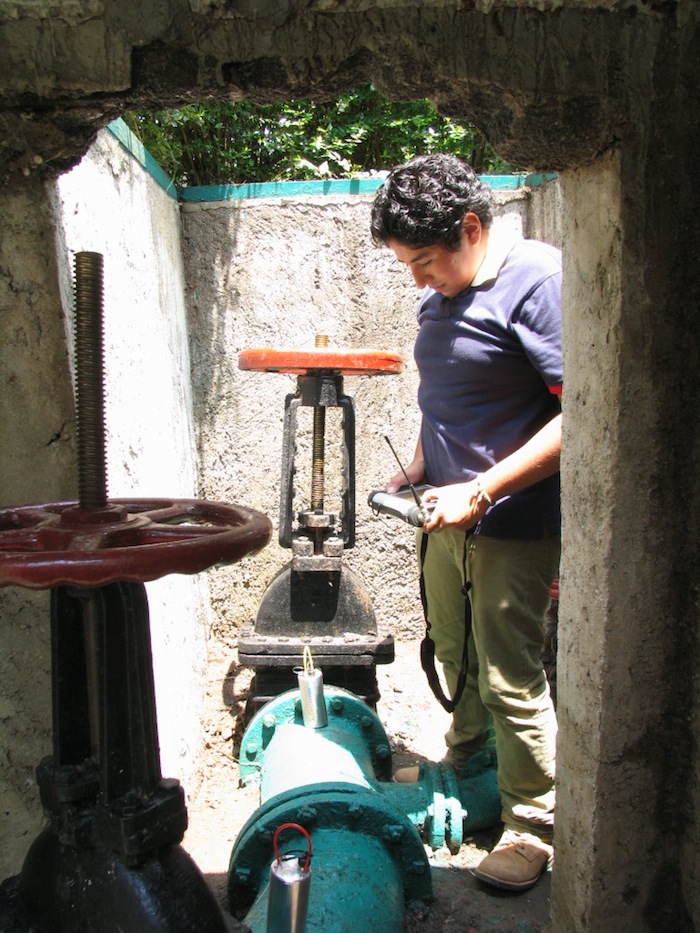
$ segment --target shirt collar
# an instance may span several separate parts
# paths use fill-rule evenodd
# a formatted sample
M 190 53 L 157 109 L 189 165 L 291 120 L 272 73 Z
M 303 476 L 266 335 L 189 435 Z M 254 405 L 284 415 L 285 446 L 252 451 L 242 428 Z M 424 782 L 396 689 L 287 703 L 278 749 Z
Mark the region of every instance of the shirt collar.
M 495 281 L 506 259 L 516 242 L 518 238 L 513 231 L 497 227 L 491 227 L 488 234 L 487 249 L 486 254 L 470 286 L 472 288 L 483 286 Z

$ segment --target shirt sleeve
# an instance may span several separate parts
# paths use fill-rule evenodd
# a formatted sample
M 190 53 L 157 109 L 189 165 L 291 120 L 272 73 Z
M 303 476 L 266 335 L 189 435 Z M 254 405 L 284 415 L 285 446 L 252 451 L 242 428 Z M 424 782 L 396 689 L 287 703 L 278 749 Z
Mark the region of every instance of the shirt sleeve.
M 512 327 L 533 367 L 540 373 L 546 385 L 558 395 L 563 381 L 562 361 L 561 270 L 556 270 L 540 278 L 524 298 L 512 319 Z

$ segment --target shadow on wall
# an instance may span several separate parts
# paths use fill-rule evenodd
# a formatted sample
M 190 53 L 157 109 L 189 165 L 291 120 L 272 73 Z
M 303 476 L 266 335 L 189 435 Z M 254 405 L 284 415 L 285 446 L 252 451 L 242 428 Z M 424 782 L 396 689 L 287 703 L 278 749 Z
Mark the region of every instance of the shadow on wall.
M 235 283 L 235 271 L 241 255 L 240 234 L 245 218 L 240 210 L 231 210 L 211 205 L 200 211 L 192 211 L 183 205 L 183 249 L 186 278 L 188 327 L 190 338 L 191 376 L 196 416 L 195 420 L 198 442 L 201 451 L 202 437 L 207 431 L 216 429 L 221 406 L 236 407 L 236 396 L 233 389 L 237 367 L 237 352 L 230 353 L 230 328 L 237 330 L 236 323 L 246 311 L 241 305 L 242 293 Z M 233 277 L 233 286 L 228 285 Z

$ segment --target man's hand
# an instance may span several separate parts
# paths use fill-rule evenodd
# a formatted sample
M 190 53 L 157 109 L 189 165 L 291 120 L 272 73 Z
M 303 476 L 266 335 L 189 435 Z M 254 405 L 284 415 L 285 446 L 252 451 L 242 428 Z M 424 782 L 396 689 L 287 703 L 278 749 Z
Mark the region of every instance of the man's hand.
M 410 465 L 406 468 L 406 474 L 411 484 L 415 486 L 425 481 L 425 462 L 421 459 L 414 459 Z M 399 472 L 392 477 L 385 486 L 387 493 L 396 493 L 400 487 L 407 486 L 406 477 L 403 472 Z
M 469 482 L 437 487 L 427 491 L 422 498 L 422 502 L 434 502 L 434 507 L 429 519 L 423 526 L 424 531 L 428 533 L 448 528 L 455 530 L 467 530 L 475 525 L 484 515 L 489 505 L 480 495 L 480 489 L 478 481 L 474 480 Z

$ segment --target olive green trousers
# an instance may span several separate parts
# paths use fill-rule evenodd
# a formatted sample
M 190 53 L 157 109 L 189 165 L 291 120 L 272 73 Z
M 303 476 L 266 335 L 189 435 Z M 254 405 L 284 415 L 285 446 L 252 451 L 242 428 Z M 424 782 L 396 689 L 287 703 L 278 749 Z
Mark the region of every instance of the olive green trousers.
M 560 537 L 537 540 L 505 540 L 447 530 L 430 534 L 425 553 L 423 575 L 430 632 L 448 689 L 453 697 L 462 662 L 465 630 L 465 604 L 471 624 L 468 645 L 468 671 L 464 692 L 452 715 L 452 724 L 445 738 L 454 759 L 461 760 L 495 741 L 498 764 L 498 781 L 503 807 L 502 818 L 507 827 L 532 832 L 548 840 L 553 830 L 556 717 L 541 659 L 544 638 L 543 621 L 549 602 L 549 586 L 559 573 Z M 418 531 L 418 554 L 422 534 Z

